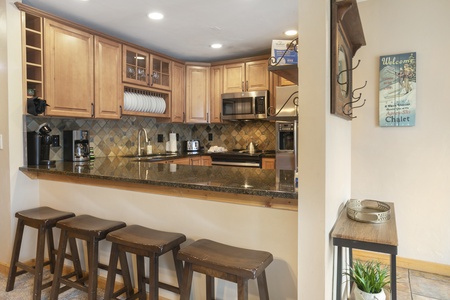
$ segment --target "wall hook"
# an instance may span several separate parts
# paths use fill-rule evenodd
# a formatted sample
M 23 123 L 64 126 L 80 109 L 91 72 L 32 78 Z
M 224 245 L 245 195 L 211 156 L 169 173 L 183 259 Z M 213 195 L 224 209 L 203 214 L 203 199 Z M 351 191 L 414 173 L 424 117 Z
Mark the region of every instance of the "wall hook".
M 350 70 L 346 69 L 341 71 L 337 74 L 337 81 L 339 85 L 344 85 L 348 83 L 348 81 L 343 83 L 340 82 L 339 79 L 342 73 L 344 73 L 350 71 L 352 72 L 353 71 L 357 68 L 358 68 L 359 64 L 360 64 L 360 60 L 359 59 L 355 67 L 351 68 Z

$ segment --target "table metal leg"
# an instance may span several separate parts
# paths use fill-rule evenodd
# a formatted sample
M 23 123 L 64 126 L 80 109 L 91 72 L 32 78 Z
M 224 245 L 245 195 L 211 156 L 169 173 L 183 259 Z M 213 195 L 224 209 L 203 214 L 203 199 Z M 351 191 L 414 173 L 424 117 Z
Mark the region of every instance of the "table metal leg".
M 342 266 L 342 248 L 341 246 L 337 246 L 337 261 L 336 280 L 337 284 L 336 289 L 336 298 L 337 300 L 341 300 L 342 296 L 342 290 L 341 292 L 342 284 L 342 271 L 343 273 Z
M 397 300 L 397 296 L 396 281 L 396 256 L 395 254 L 391 254 L 391 273 L 390 277 L 391 285 L 391 292 L 392 300 Z

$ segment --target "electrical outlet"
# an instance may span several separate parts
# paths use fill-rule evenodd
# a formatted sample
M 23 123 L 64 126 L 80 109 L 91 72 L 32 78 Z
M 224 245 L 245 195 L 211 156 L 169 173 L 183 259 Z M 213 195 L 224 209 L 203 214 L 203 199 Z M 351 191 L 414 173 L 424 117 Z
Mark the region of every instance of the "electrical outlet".
M 213 134 L 212 133 L 208 133 L 208 141 L 213 141 Z
M 157 137 L 157 141 L 158 143 L 162 143 L 163 141 L 163 134 L 158 134 Z

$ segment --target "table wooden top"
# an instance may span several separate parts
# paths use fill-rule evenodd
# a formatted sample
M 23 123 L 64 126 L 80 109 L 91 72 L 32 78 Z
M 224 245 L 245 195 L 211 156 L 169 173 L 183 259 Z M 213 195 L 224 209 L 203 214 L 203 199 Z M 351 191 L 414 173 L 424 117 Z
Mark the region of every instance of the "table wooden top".
M 345 206 L 342 210 L 332 230 L 331 234 L 332 238 L 337 238 L 349 240 L 381 244 L 393 246 L 398 246 L 398 242 L 394 204 L 391 202 L 386 202 L 391 208 L 390 220 L 386 222 L 377 224 L 360 222 L 350 219 L 347 215 L 347 207 Z

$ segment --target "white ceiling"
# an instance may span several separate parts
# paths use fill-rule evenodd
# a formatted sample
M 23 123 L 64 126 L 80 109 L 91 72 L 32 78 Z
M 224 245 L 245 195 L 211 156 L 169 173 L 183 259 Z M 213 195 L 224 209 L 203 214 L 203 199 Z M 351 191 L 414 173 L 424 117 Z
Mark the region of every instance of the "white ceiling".
M 297 0 L 117 0 L 91 0 L 87 1 L 75 0 L 23 0 L 23 3 L 86 26 L 96 30 L 168 55 L 186 61 L 207 62 L 269 53 L 272 39 L 293 39 L 283 34 L 285 30 L 298 28 Z M 164 14 L 165 18 L 159 21 L 150 20 L 146 15 L 153 11 L 158 11 Z M 209 48 L 212 43 L 222 43 L 224 48 L 218 49 Z

